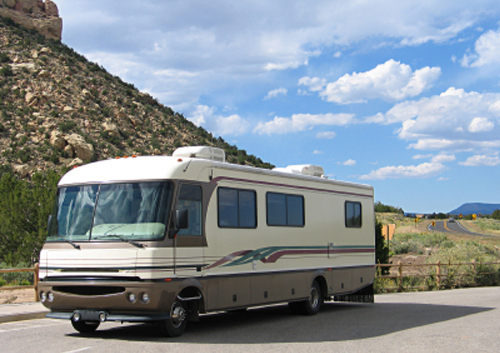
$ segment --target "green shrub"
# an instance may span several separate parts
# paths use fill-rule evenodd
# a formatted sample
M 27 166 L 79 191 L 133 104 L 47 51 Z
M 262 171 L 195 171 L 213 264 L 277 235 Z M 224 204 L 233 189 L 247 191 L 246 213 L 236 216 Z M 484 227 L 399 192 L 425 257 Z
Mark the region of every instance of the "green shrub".
M 0 285 L 32 285 L 34 280 L 34 272 L 11 272 L 5 273 L 0 275 Z M 8 265 L 4 263 L 0 263 L 0 269 L 23 268 L 28 268 L 32 267 L 22 261 L 14 266 Z
M 9 63 L 11 61 L 9 57 L 6 53 L 2 52 L 1 54 L 0 52 L 0 63 Z
M 454 245 L 454 247 L 442 248 L 433 254 L 428 260 L 429 263 L 437 263 L 438 260 L 442 265 L 442 274 L 446 275 L 441 278 L 442 287 L 449 288 L 468 287 L 482 285 L 500 285 L 500 265 L 492 264 L 486 264 L 488 263 L 500 261 L 500 254 L 498 250 L 491 246 L 482 245 L 472 242 L 465 242 Z M 461 263 L 465 265 L 445 265 L 448 264 L 458 264 Z M 435 275 L 435 268 L 433 272 Z
M 76 127 L 76 123 L 73 121 L 64 121 L 59 124 L 59 128 L 63 133 L 67 133 L 68 132 Z
M 9 77 L 14 75 L 14 74 L 10 66 L 11 65 L 4 65 L 0 70 L 0 75 L 5 77 Z

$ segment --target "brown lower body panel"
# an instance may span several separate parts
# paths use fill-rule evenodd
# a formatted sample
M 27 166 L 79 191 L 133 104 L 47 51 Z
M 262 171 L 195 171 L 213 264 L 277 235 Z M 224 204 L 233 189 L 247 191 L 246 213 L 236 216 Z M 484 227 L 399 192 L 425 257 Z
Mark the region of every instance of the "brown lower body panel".
M 184 300 L 200 300 L 199 309 L 201 313 L 276 303 L 298 301 L 308 298 L 311 285 L 315 279 L 322 285 L 324 299 L 328 300 L 335 295 L 349 294 L 369 285 L 373 282 L 375 273 L 374 265 L 361 267 L 302 270 L 268 273 L 254 273 L 176 278 L 152 281 L 101 280 L 94 278 L 90 280 L 81 279 L 61 280 L 54 278 L 39 282 L 39 293 L 44 292 L 46 298 L 43 303 L 51 312 L 61 314 L 60 318 L 70 318 L 74 310 L 104 311 L 110 317 L 117 317 L 121 321 L 147 321 L 168 315 L 170 307 L 177 298 Z M 51 301 L 46 297 L 51 293 Z M 147 299 L 143 296 L 147 292 Z

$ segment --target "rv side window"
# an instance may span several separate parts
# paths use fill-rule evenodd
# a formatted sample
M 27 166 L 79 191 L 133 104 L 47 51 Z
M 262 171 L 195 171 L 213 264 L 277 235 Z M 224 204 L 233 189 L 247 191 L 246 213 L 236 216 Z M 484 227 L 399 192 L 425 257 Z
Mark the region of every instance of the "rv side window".
M 345 201 L 345 226 L 348 227 L 355 227 L 360 228 L 362 225 L 362 221 L 361 223 L 362 218 L 361 203 L 359 202 L 351 202 L 347 201 L 346 203 Z
M 238 228 L 256 228 L 257 224 L 256 215 L 256 191 L 227 188 L 218 188 L 218 223 L 219 227 Z
M 181 186 L 177 208 L 177 209 L 181 210 L 188 209 L 188 215 L 189 225 L 187 229 L 182 229 L 178 231 L 177 235 L 189 235 L 202 236 L 202 190 L 199 185 L 183 184 Z
M 304 226 L 304 197 L 297 195 L 292 195 L 277 193 L 272 193 L 270 192 L 266 194 L 267 214 L 267 224 L 270 226 L 295 226 L 300 227 Z

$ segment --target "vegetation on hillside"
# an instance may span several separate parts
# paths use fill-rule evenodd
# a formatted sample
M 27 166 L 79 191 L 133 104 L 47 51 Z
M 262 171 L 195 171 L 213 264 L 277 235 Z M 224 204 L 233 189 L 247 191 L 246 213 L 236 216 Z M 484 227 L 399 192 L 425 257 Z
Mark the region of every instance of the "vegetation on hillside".
M 224 141 L 223 137 L 216 137 L 201 127 L 196 126 L 182 115 L 163 105 L 148 94 L 139 92 L 135 87 L 110 74 L 102 67 L 92 62 L 60 42 L 46 39 L 34 30 L 28 31 L 16 25 L 11 19 L 0 18 L 0 36 L 2 42 L 0 53 L 0 162 L 14 166 L 21 164 L 28 166 L 30 175 L 39 170 L 61 170 L 75 159 L 73 150 L 64 147 L 64 143 L 54 143 L 51 138 L 55 132 L 65 135 L 76 134 L 93 147 L 94 153 L 86 162 L 126 155 L 171 154 L 177 147 L 193 145 L 209 145 L 225 149 L 228 162 L 252 165 L 269 169 L 274 166 Z
M 404 212 L 402 208 L 392 206 L 383 204 L 379 201 L 377 202 L 376 202 L 374 206 L 375 208 L 375 212 L 384 213 L 393 213 L 404 214 Z
M 38 261 L 39 253 L 46 237 L 47 231 L 47 220 L 52 208 L 55 195 L 55 191 L 60 175 L 53 171 L 46 174 L 34 174 L 31 182 L 17 178 L 8 167 L 3 166 L 0 172 L 0 215 L 0 262 L 12 266 L 16 266 L 20 264 L 32 265 Z

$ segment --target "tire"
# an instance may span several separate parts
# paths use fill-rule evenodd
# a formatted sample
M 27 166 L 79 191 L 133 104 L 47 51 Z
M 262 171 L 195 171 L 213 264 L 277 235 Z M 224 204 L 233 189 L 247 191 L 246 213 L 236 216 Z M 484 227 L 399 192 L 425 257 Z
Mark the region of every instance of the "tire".
M 83 334 L 87 334 L 95 332 L 98 327 L 99 327 L 100 323 L 101 322 L 93 321 L 76 321 L 71 320 L 72 325 L 75 330 Z
M 159 321 L 159 325 L 160 333 L 165 336 L 172 337 L 176 337 L 181 336 L 184 332 L 186 328 L 187 324 L 187 310 L 185 304 L 181 300 L 176 300 L 172 305 L 171 310 L 170 308 L 169 318 L 160 322 Z
M 293 314 L 298 315 L 303 313 L 301 308 L 302 304 L 302 302 L 289 302 L 288 305 L 289 309 L 292 313 Z
M 298 302 L 290 303 L 289 304 L 290 309 L 295 313 L 296 312 L 300 313 L 304 315 L 314 315 L 318 313 L 322 304 L 323 304 L 323 299 L 320 284 L 315 280 L 311 286 L 309 298 L 306 300 Z

